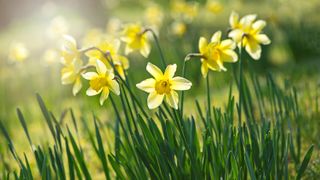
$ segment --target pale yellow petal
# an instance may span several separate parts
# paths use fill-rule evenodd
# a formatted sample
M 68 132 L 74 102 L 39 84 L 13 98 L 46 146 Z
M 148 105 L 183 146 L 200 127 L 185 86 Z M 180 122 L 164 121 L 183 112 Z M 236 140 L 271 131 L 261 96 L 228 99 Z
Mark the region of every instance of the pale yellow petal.
M 111 80 L 110 83 L 110 87 L 109 87 L 111 91 L 117 95 L 120 95 L 120 90 L 118 82 L 115 80 Z
M 156 66 L 149 62 L 148 63 L 146 67 L 146 70 L 156 79 L 158 79 L 164 76 L 163 75 L 163 74 L 161 70 Z
M 226 40 L 221 41 L 220 47 L 223 49 L 235 49 L 236 45 L 234 41 L 230 39 L 226 39 Z
M 131 48 L 127 45 L 126 44 L 125 53 L 126 55 L 131 54 L 129 53 L 133 52 L 133 49 Z
M 267 35 L 263 34 L 259 34 L 255 36 L 255 39 L 260 43 L 264 45 L 267 45 L 271 43 L 271 41 Z
M 142 55 L 143 56 L 146 58 L 147 58 L 151 50 L 150 44 L 148 42 L 144 42 L 146 43 L 141 47 L 140 52 Z
M 226 50 L 222 52 L 221 55 L 221 60 L 224 62 L 236 62 L 238 59 L 237 53 L 234 52 L 236 51 L 230 50 Z
M 228 71 L 227 70 L 224 66 L 222 61 L 220 60 L 217 61 L 218 67 L 219 65 L 218 71 L 222 71 L 220 70 L 224 71 Z
M 259 20 L 255 22 L 254 22 L 252 26 L 253 29 L 255 33 L 259 33 L 266 25 L 266 22 L 263 20 Z
M 104 63 L 100 60 L 96 60 L 96 69 L 98 73 L 99 74 L 104 75 L 107 71 L 107 69 Z
M 155 83 L 156 83 L 155 79 L 151 78 L 147 79 L 137 84 L 136 83 L 136 87 L 146 92 L 150 93 L 155 91 Z
M 228 37 L 232 38 L 236 43 L 240 43 L 243 35 L 243 31 L 239 29 L 237 29 L 230 31 L 230 33 L 228 35 Z
M 103 105 L 104 101 L 108 98 L 109 94 L 109 89 L 105 87 L 106 88 L 103 88 L 99 101 L 101 106 Z
M 155 92 L 150 93 L 147 100 L 148 108 L 150 109 L 154 109 L 161 105 L 161 102 L 162 104 L 164 98 L 164 94 L 161 95 L 154 91 Z
M 199 50 L 202 55 L 206 50 L 208 43 L 206 39 L 207 38 L 201 37 L 200 36 L 198 47 L 199 45 Z
M 178 103 L 179 99 L 178 97 L 178 93 L 172 90 L 171 91 L 169 94 L 166 94 L 166 101 L 169 105 L 170 106 L 175 109 L 178 109 Z
M 82 77 L 87 80 L 90 80 L 97 77 L 99 75 L 95 72 L 87 72 L 83 74 L 82 73 Z
M 82 86 L 81 80 L 80 77 L 78 77 L 75 82 L 73 86 L 73 87 L 72 91 L 74 96 L 81 90 Z
M 64 42 L 63 43 L 63 49 L 67 50 L 68 51 L 76 51 L 77 49 L 77 45 L 76 41 L 72 36 L 68 35 L 64 35 L 63 38 Z
M 172 78 L 171 84 L 171 88 L 175 90 L 187 90 L 191 88 L 192 84 L 190 81 L 182 77 L 177 76 L 177 77 Z
M 239 21 L 239 17 L 238 13 L 237 13 L 233 11 L 232 12 L 229 19 L 230 26 L 233 28 L 237 28 Z
M 220 32 L 222 31 L 218 31 L 214 33 L 211 39 L 211 43 L 220 43 L 222 33 Z
M 89 87 L 86 92 L 86 95 L 89 96 L 93 96 L 98 94 L 102 91 L 101 90 L 97 91 L 93 89 L 90 87 Z
M 249 40 L 245 48 L 249 55 L 255 60 L 259 60 L 261 55 L 261 47 L 257 42 L 253 40 Z
M 177 66 L 176 64 L 171 64 L 173 65 L 168 65 L 166 69 L 165 68 L 164 76 L 170 79 L 174 76 L 175 72 L 176 72 Z

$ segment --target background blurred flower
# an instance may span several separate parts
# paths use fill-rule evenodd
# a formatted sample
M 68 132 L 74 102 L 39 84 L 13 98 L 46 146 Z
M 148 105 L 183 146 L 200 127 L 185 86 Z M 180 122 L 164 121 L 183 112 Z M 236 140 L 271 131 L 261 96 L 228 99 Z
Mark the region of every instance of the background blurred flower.
M 48 64 L 53 64 L 59 62 L 59 58 L 60 58 L 58 51 L 54 49 L 48 49 L 44 51 L 43 57 L 44 61 Z
M 152 29 L 157 31 L 158 32 L 162 24 L 162 23 L 164 16 L 164 15 L 160 6 L 156 4 L 153 3 L 148 5 L 145 11 L 145 16 L 144 16 L 146 24 L 149 26 L 151 26 Z
M 15 42 L 11 44 L 8 57 L 9 57 L 10 60 L 14 61 L 18 61 L 20 62 L 25 60 L 29 55 L 29 50 L 26 48 L 24 43 L 19 42 Z
M 177 68 L 176 64 L 168 65 L 164 73 L 156 66 L 148 62 L 146 69 L 154 78 L 150 78 L 143 81 L 137 84 L 136 87 L 148 93 L 149 93 L 148 100 L 147 99 L 149 109 L 153 109 L 156 108 L 162 104 L 164 97 L 167 103 L 174 109 L 178 109 L 178 93 L 174 90 L 187 90 L 191 88 L 192 84 L 190 81 L 182 77 L 176 76 L 178 77 L 173 77 L 175 73 Z
M 222 12 L 223 10 L 223 6 L 219 1 L 213 0 L 208 0 L 206 5 L 206 9 L 210 12 L 214 14 L 218 14 Z
M 64 35 L 63 38 L 63 43 L 61 51 L 61 56 L 62 56 L 61 60 L 62 64 L 69 64 L 75 61 L 73 60 L 76 59 L 80 58 L 80 53 L 77 47 L 77 43 L 75 39 L 71 36 L 67 35 Z
M 50 24 L 47 30 L 47 33 L 50 38 L 55 39 L 61 38 L 63 35 L 68 33 L 69 29 L 68 24 L 63 16 L 58 16 L 54 17 L 50 23 Z
M 185 23 L 181 22 L 180 22 L 176 21 L 178 22 L 173 22 L 171 26 L 171 30 L 173 34 L 179 36 L 183 36 L 186 32 L 187 28 Z
M 198 3 L 194 2 L 186 2 L 183 0 L 174 0 L 173 2 L 172 0 L 171 9 L 173 18 L 176 19 L 182 20 L 187 22 L 191 22 L 198 14 L 198 12 L 199 8 Z
M 80 91 L 82 87 L 81 78 L 81 72 L 83 63 L 81 59 L 77 58 L 74 58 L 72 62 L 72 63 L 65 64 L 65 66 L 61 71 L 61 81 L 63 85 L 69 84 L 73 84 L 73 88 L 72 91 L 74 96 Z

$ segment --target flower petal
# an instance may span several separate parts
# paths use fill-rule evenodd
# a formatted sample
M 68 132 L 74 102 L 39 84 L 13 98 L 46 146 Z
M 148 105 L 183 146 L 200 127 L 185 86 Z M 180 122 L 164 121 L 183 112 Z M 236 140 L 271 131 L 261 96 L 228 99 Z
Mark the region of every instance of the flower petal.
M 233 11 L 232 12 L 230 16 L 229 21 L 231 28 L 237 28 L 237 27 L 239 23 L 239 17 L 238 13 L 237 13 Z
M 249 40 L 245 48 L 249 55 L 255 60 L 256 60 L 260 59 L 261 53 L 261 46 L 258 44 L 259 43 L 253 40 Z
M 222 31 L 218 31 L 214 33 L 211 39 L 211 42 L 216 43 L 220 43 L 222 33 L 220 32 Z
M 143 56 L 146 58 L 147 58 L 151 50 L 151 48 L 148 42 L 145 42 L 143 46 L 141 47 L 140 52 L 142 55 Z
M 235 49 L 236 47 L 236 45 L 234 41 L 230 39 L 226 39 L 226 40 L 221 41 L 220 47 L 223 49 Z
M 96 60 L 96 69 L 98 73 L 99 74 L 104 75 L 107 71 L 107 69 L 104 63 L 100 60 Z
M 156 66 L 149 62 L 148 63 L 146 69 L 155 79 L 158 79 L 162 77 L 163 75 L 162 71 Z
M 171 64 L 173 65 L 168 65 L 165 70 L 164 75 L 166 77 L 170 79 L 174 76 L 175 72 L 176 72 L 177 66 L 176 64 Z
M 171 82 L 171 88 L 175 90 L 187 90 L 191 88 L 192 84 L 190 81 L 182 77 L 176 76 L 178 77 L 174 77 Z
M 199 45 L 199 50 L 202 55 L 205 51 L 208 44 L 207 40 L 203 37 L 200 37 L 198 47 Z
M 236 62 L 238 59 L 238 57 L 236 53 L 234 52 L 236 51 L 230 50 L 224 50 L 221 54 L 221 60 L 224 62 Z
M 81 80 L 80 77 L 78 77 L 75 82 L 73 86 L 73 87 L 72 91 L 74 96 L 81 90 L 82 86 Z
M 208 73 L 208 67 L 207 62 L 203 60 L 202 63 L 201 68 L 201 72 L 204 78 L 206 78 Z
M 254 32 L 258 33 L 266 26 L 266 22 L 263 20 L 257 20 L 257 21 L 253 23 L 252 27 L 254 31 Z
M 90 80 L 99 76 L 98 75 L 96 72 L 87 72 L 83 74 L 82 73 L 82 77 L 87 80 Z
M 118 82 L 115 80 L 111 80 L 110 83 L 110 87 L 109 87 L 111 91 L 115 93 L 116 95 L 120 95 L 120 90 Z
M 147 100 L 148 108 L 151 109 L 158 108 L 156 107 L 160 106 L 163 101 L 164 97 L 164 94 L 161 95 L 154 91 L 155 92 L 150 93 Z
M 236 43 L 242 42 L 241 41 L 243 35 L 243 31 L 239 29 L 234 29 L 236 30 L 232 30 L 228 35 L 228 37 L 232 38 Z
M 101 90 L 97 91 L 93 89 L 90 87 L 89 87 L 86 92 L 86 95 L 89 96 L 93 96 L 98 94 L 102 91 Z
M 172 108 L 177 109 L 178 109 L 178 100 L 179 102 L 178 93 L 176 91 L 170 90 L 172 91 L 168 94 L 166 94 L 166 101 Z
M 137 84 L 136 83 L 136 87 L 146 92 L 150 93 L 154 91 L 155 91 L 155 83 L 156 83 L 155 79 L 151 78 L 150 78 L 148 79 L 147 79 Z
M 131 54 L 129 53 L 133 52 L 133 49 L 128 46 L 130 45 L 126 45 L 125 52 L 126 55 Z
M 102 106 L 105 100 L 108 98 L 109 94 L 109 89 L 105 87 L 106 88 L 103 88 L 99 101 L 100 101 L 100 105 Z
M 267 35 L 263 34 L 259 34 L 255 36 L 256 40 L 260 43 L 264 45 L 270 44 L 271 42 L 271 41 L 268 37 Z

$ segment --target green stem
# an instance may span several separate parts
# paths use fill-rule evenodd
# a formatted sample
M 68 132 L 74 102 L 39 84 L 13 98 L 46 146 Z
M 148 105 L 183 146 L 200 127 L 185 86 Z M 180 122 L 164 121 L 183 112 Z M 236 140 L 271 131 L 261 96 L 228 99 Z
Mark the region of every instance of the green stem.
M 152 35 L 156 43 L 156 45 L 160 54 L 161 59 L 162 63 L 163 69 L 165 69 L 167 65 L 165 60 L 164 55 L 160 46 L 160 44 L 158 38 L 156 34 L 152 29 L 148 28 L 144 30 L 142 34 L 144 34 L 146 32 L 151 32 Z
M 243 102 L 242 104 L 243 98 L 243 69 L 242 52 L 242 42 L 239 49 L 239 79 L 240 77 L 239 82 L 239 110 L 238 112 L 239 124 L 241 127 L 242 117 L 242 106 Z
M 210 89 L 210 83 L 209 79 L 210 73 L 209 71 L 206 79 L 207 93 L 207 97 L 208 109 L 208 113 L 210 120 L 211 118 L 211 104 Z

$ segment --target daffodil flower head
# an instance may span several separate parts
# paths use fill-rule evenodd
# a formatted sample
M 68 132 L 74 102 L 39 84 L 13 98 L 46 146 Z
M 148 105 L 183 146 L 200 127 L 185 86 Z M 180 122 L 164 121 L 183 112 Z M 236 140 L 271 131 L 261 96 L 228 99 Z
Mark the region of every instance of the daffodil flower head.
M 200 38 L 199 43 L 199 50 L 200 52 L 202 65 L 201 66 L 201 70 L 203 77 L 206 77 L 209 69 L 215 71 L 224 71 L 228 70 L 224 67 L 223 62 L 228 62 L 232 63 L 237 61 L 238 57 L 234 50 L 236 46 L 234 42 L 230 39 L 222 40 L 221 42 L 221 31 L 216 31 L 218 32 L 214 33 L 212 37 L 210 42 L 208 42 L 206 38 L 202 37 Z
M 256 60 L 260 59 L 261 53 L 261 48 L 260 44 L 266 45 L 271 43 L 271 42 L 267 35 L 263 34 L 262 33 L 263 28 L 266 26 L 266 22 L 263 20 L 259 20 L 255 21 L 257 16 L 254 14 L 247 15 L 243 17 L 239 20 L 239 16 L 237 13 L 233 12 L 232 13 L 229 20 L 232 30 L 230 31 L 228 36 L 234 40 L 238 45 L 240 48 L 240 46 L 245 47 L 245 49 L 251 57 L 255 60 Z
M 125 42 L 126 44 L 125 54 L 128 54 L 134 51 L 139 51 L 144 57 L 148 57 L 149 54 L 151 50 L 151 47 L 150 47 L 148 35 L 144 32 L 144 30 L 142 26 L 138 24 L 129 24 L 127 25 L 126 25 L 122 33 L 123 35 L 121 39 L 121 40 Z
M 161 105 L 164 99 L 165 99 L 168 104 L 174 109 L 178 109 L 178 93 L 175 91 L 186 90 L 191 88 L 192 84 L 190 81 L 182 77 L 176 76 L 178 77 L 173 77 L 175 73 L 177 68 L 176 64 L 168 65 L 164 73 L 156 66 L 148 62 L 146 69 L 153 77 L 145 80 L 137 84 L 136 87 L 150 94 L 149 95 L 147 100 L 148 108 L 152 109 L 156 108 Z
M 120 95 L 120 91 L 118 82 L 115 79 L 114 73 L 113 73 L 112 69 L 108 69 L 102 61 L 98 60 L 96 60 L 96 71 L 98 72 L 87 72 L 82 75 L 83 77 L 84 78 L 90 81 L 89 83 L 90 87 L 87 89 L 86 94 L 89 96 L 93 96 L 101 93 L 100 100 L 100 105 L 103 105 L 104 101 L 108 98 L 110 91 L 111 91 L 117 95 Z
M 82 59 L 76 58 L 70 63 L 64 65 L 66 66 L 61 70 L 61 80 L 62 84 L 66 85 L 67 84 L 73 84 L 73 88 L 72 91 L 74 96 L 80 91 L 82 87 L 81 78 L 81 73 L 83 65 Z
M 64 35 L 63 38 L 63 43 L 61 51 L 61 57 L 62 55 L 61 62 L 63 64 L 68 64 L 72 63 L 74 59 L 76 59 L 80 58 L 80 53 L 77 47 L 77 43 L 75 39 L 72 36 L 68 35 Z

